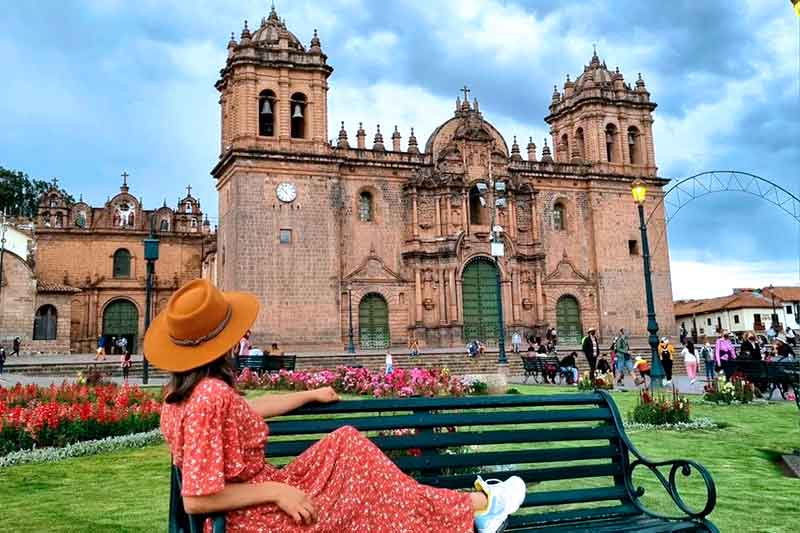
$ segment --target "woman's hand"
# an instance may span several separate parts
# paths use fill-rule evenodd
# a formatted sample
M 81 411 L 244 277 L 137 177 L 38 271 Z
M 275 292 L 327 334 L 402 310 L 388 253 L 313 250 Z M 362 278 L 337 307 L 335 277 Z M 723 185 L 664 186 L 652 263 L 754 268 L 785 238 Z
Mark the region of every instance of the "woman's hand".
M 338 401 L 340 399 L 338 395 L 332 387 L 324 387 L 310 391 L 312 400 L 321 403 L 330 403 Z
M 283 484 L 275 500 L 275 504 L 298 524 L 303 523 L 307 525 L 311 525 L 317 521 L 317 511 L 311 499 L 302 491 L 287 484 Z

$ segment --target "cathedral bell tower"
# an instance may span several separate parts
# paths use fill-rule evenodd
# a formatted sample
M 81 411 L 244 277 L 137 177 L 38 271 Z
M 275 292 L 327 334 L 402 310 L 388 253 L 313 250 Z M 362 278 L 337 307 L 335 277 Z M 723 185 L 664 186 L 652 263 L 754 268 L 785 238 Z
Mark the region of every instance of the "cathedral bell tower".
M 216 86 L 220 93 L 221 121 L 221 158 L 231 150 L 270 150 L 316 152 L 327 147 L 327 80 L 333 70 L 326 62 L 328 57 L 322 52 L 316 30 L 307 50 L 296 36 L 288 30 L 285 21 L 280 19 L 273 5 L 270 15 L 262 19 L 259 27 L 251 32 L 246 20 L 238 43 L 232 33 L 228 46 L 228 57 Z
M 573 83 L 568 75 L 561 94 L 555 86 L 549 110 L 550 114 L 544 119 L 551 127 L 551 133 L 557 161 L 564 162 L 580 161 L 590 163 L 599 171 L 620 174 L 642 176 L 655 176 L 657 171 L 653 146 L 652 113 L 656 106 L 650 99 L 650 95 L 640 74 L 633 88 L 624 79 L 618 68 L 611 73 L 594 51 L 590 63 Z

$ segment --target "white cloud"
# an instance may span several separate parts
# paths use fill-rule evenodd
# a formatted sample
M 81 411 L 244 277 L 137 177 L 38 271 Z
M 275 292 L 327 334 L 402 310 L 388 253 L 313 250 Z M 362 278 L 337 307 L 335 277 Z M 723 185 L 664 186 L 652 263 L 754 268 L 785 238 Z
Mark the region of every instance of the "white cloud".
M 377 31 L 365 37 L 358 36 L 350 37 L 344 44 L 344 49 L 347 54 L 360 63 L 388 65 L 396 58 L 394 48 L 398 41 L 397 35 L 388 31 Z
M 715 260 L 672 259 L 671 267 L 673 295 L 675 299 L 690 299 L 716 297 L 730 294 L 733 288 L 757 288 L 771 285 L 799 285 L 798 265 L 797 261 L 732 261 L 717 257 Z

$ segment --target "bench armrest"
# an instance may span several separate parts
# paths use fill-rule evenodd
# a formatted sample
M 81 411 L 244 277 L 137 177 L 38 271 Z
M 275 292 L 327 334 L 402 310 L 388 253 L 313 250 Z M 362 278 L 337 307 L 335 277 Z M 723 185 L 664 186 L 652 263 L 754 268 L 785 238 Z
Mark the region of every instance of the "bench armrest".
M 637 497 L 641 497 L 645 491 L 643 487 L 633 489 L 632 482 L 633 471 L 640 466 L 649 469 L 655 476 L 668 493 L 677 507 L 684 513 L 694 519 L 702 520 L 712 512 L 716 504 L 716 485 L 709 471 L 703 466 L 693 461 L 680 459 L 656 462 L 648 460 L 642 456 L 634 448 L 630 451 L 638 458 L 629 464 L 626 480 L 630 485 L 630 489 Z M 677 483 L 677 475 L 679 471 L 684 478 L 692 475 L 693 471 L 697 472 L 704 481 L 706 489 L 706 498 L 705 505 L 698 510 L 688 505 L 681 496 Z M 659 468 L 669 467 L 669 472 L 666 476 Z M 636 505 L 649 514 L 655 514 L 645 509 L 635 500 Z M 661 516 L 665 518 L 680 519 L 684 517 Z

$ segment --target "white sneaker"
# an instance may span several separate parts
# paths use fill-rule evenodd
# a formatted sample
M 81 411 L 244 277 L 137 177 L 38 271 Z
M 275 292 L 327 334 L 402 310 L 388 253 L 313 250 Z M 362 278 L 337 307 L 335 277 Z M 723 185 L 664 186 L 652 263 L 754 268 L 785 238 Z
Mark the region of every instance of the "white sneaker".
M 494 479 L 484 481 L 479 475 L 475 482 L 475 488 L 485 493 L 488 500 L 488 509 L 475 517 L 475 526 L 477 533 L 497 533 L 504 525 L 508 516 L 517 511 L 524 501 L 526 493 L 526 487 L 524 481 L 517 476 L 513 476 L 502 482 Z

